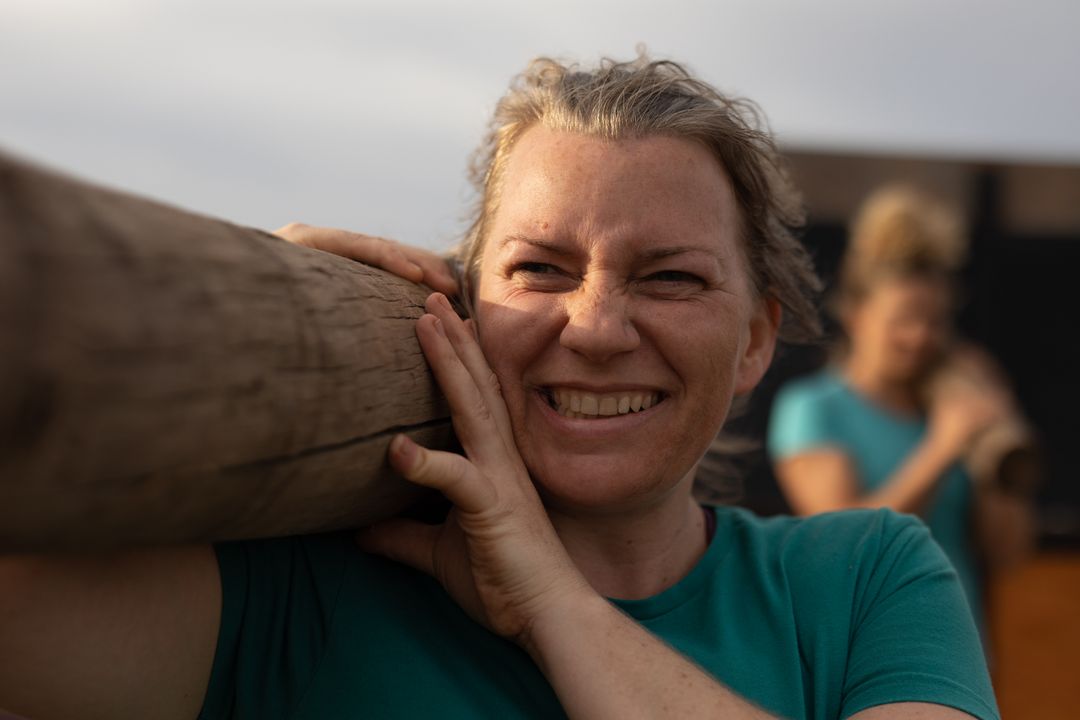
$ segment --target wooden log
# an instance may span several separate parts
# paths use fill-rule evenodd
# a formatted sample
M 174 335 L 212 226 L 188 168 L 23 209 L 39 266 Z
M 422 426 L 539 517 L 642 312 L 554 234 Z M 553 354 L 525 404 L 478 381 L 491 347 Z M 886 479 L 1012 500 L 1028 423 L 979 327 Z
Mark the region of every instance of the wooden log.
M 447 411 L 413 334 L 427 291 L 421 287 L 353 261 L 288 243 L 271 235 L 69 179 L 0 155 L 0 551 L 97 547 L 123 543 L 202 541 L 299 533 L 355 526 L 396 512 L 416 496 L 413 488 L 390 472 L 384 454 L 391 435 L 400 430 L 429 446 L 446 447 L 453 442 Z

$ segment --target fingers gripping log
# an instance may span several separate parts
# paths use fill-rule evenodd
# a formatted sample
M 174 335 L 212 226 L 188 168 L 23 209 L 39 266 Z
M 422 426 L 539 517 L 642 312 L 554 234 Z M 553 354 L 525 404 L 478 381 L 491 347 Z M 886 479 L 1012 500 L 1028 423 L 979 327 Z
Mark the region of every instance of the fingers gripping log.
M 69 548 L 140 542 L 201 541 L 298 533 L 354 526 L 397 512 L 414 497 L 415 490 L 391 473 L 385 459 L 389 439 L 399 430 L 430 447 L 446 447 L 452 440 L 448 411 L 430 375 L 413 331 L 427 293 L 423 288 L 362 264 L 290 244 L 271 235 L 64 178 L 0 155 L 0 551 Z

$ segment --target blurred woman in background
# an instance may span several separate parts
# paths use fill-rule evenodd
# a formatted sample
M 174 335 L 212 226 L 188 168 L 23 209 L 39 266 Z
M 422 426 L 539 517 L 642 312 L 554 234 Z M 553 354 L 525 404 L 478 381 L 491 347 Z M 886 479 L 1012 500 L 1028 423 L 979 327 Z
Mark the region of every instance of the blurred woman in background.
M 985 353 L 952 337 L 952 318 L 955 307 L 954 273 L 967 252 L 964 233 L 955 212 L 911 188 L 887 187 L 870 196 L 857 216 L 839 276 L 834 307 L 845 336 L 832 365 L 813 376 L 794 381 L 780 391 L 771 414 L 768 442 L 778 481 L 794 513 L 808 515 L 855 507 L 884 507 L 921 516 L 957 570 L 979 626 L 983 626 L 982 582 L 985 568 L 1012 564 L 1032 545 L 1033 525 L 1029 497 L 1034 474 L 1032 437 L 1019 414 L 1005 379 Z

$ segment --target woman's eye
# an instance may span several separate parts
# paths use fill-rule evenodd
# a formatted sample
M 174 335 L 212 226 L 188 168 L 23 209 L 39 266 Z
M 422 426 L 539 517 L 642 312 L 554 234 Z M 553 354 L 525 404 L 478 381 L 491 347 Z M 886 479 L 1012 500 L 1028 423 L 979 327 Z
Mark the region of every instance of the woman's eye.
M 575 279 L 560 267 L 549 263 L 528 261 L 519 263 L 510 268 L 509 276 L 515 279 L 523 288 L 545 292 L 561 292 L 571 289 L 576 285 Z
M 550 264 L 537 262 L 524 262 L 517 265 L 513 268 L 513 272 L 522 272 L 531 275 L 545 275 L 558 273 L 559 269 Z
M 690 273 L 671 270 L 673 271 L 662 271 L 650 274 L 643 279 L 649 282 L 653 282 L 665 284 L 692 284 L 703 285 L 704 281 L 699 277 Z

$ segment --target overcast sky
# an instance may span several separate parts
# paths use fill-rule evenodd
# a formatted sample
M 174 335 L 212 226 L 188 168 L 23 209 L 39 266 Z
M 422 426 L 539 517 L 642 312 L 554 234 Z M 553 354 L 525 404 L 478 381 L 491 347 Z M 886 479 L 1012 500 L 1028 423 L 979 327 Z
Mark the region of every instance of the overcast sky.
M 347 227 L 440 248 L 455 240 L 469 196 L 463 173 L 468 154 L 481 136 L 486 118 L 510 78 L 538 53 L 591 61 L 604 54 L 627 59 L 642 41 L 654 55 L 683 61 L 712 84 L 759 101 L 786 146 L 1080 163 L 1080 3 L 1076 0 L 711 0 L 600 0 L 517 2 L 408 0 L 295 2 L 207 0 L 0 0 L 0 147 L 100 181 L 248 225 L 273 229 L 291 220 Z

